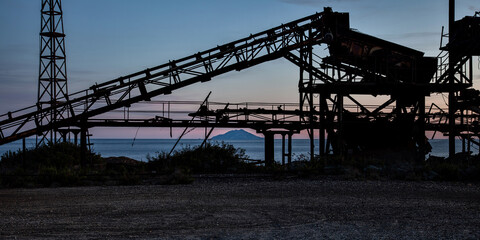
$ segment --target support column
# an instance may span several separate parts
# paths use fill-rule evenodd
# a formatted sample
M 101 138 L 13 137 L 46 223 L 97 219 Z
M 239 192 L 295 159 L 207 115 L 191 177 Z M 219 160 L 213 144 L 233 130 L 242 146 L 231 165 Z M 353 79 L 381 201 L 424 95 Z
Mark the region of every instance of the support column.
M 24 154 L 26 150 L 26 140 L 24 137 L 22 140 L 22 150 Z
M 63 143 L 66 143 L 67 141 L 67 137 L 68 133 L 66 131 L 62 133 L 62 131 L 61 133 L 60 131 Z
M 325 114 L 327 106 L 326 101 L 324 94 L 320 94 L 319 101 L 319 114 L 320 112 L 319 119 L 319 125 L 320 123 L 319 130 L 319 155 L 321 156 L 325 156 L 326 151 L 325 150 L 325 140 L 326 136 L 325 133 L 326 130 L 325 125 L 326 121 L 325 120 L 326 116 Z
M 74 144 L 77 145 L 78 145 L 78 132 L 75 132 L 74 135 Z
M 26 169 L 26 140 L 24 137 L 22 140 L 22 159 L 23 169 Z
M 274 134 L 266 132 L 264 133 L 265 149 L 265 166 L 268 168 L 272 167 L 274 162 Z
M 292 167 L 291 166 L 292 154 L 292 133 L 289 133 L 288 136 L 288 159 L 287 157 L 288 163 L 288 168 Z
M 87 133 L 88 129 L 84 121 L 82 121 L 81 129 L 80 134 L 80 146 L 81 152 L 80 156 L 81 160 L 81 165 L 82 169 L 84 169 L 86 168 L 87 158 Z
M 337 149 L 340 156 L 343 156 L 344 154 L 343 141 L 343 95 L 339 94 L 337 96 L 337 120 L 338 124 L 337 133 Z
M 314 159 L 315 143 L 315 138 L 314 134 L 315 130 L 313 126 L 314 124 L 313 116 L 313 112 L 310 115 L 310 127 L 311 125 L 309 137 L 310 137 L 310 160 L 312 163 Z M 314 111 L 314 109 L 309 110 L 311 111 Z
M 282 134 L 282 166 L 285 167 L 285 154 L 286 156 L 285 151 L 285 134 Z
M 467 145 L 467 151 L 470 155 L 471 153 L 471 145 L 470 136 L 468 136 Z
M 462 126 L 468 124 L 465 122 L 464 113 L 465 115 L 464 111 L 466 110 L 460 110 L 460 123 Z M 466 141 L 465 136 L 462 136 L 462 153 L 465 153 L 466 151 Z
M 449 93 L 448 101 L 449 103 L 448 118 L 449 116 L 449 157 L 452 158 L 455 154 L 455 136 L 456 132 L 455 125 L 455 113 L 456 109 L 455 98 L 455 92 L 452 90 Z M 454 28 L 455 16 L 455 0 L 449 0 L 449 42 L 453 41 Z M 449 49 L 449 66 L 448 73 L 450 89 L 453 89 L 455 82 L 454 78 L 455 78 L 454 68 L 455 64 L 455 56 L 454 52 Z
M 310 92 L 309 97 L 309 108 L 310 114 L 309 112 L 310 133 L 310 160 L 312 163 L 314 159 L 315 143 L 315 130 L 314 126 L 315 122 L 314 118 L 315 116 L 315 110 L 313 96 L 313 92 Z M 308 58 L 309 66 L 313 66 L 313 47 L 312 45 L 308 45 L 307 50 L 308 48 Z M 308 71 L 309 82 L 308 87 L 311 88 L 313 87 L 314 78 L 312 73 Z M 312 38 L 312 31 L 310 28 L 309 33 L 309 38 Z
M 426 139 L 425 132 L 425 98 L 426 97 L 422 96 L 419 98 L 418 107 L 419 114 L 418 123 L 417 122 L 418 126 L 419 151 L 420 155 L 418 160 L 424 161 L 425 159 L 426 146 L 425 137 Z

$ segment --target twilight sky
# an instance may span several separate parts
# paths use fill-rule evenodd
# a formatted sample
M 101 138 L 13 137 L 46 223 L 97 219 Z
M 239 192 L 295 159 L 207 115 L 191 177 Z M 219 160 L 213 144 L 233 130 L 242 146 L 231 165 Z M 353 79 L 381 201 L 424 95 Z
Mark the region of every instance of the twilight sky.
M 425 52 L 427 56 L 437 56 L 442 25 L 448 26 L 448 0 L 382 0 L 206 0 L 70 0 L 63 0 L 64 20 L 66 37 L 68 83 L 70 93 L 87 88 L 96 82 L 100 83 L 124 75 L 151 67 L 229 42 L 323 10 L 324 6 L 331 6 L 334 11 L 349 12 L 351 27 L 367 34 L 382 38 Z M 32 105 L 36 102 L 39 56 L 40 0 L 0 0 L 0 114 Z M 299 69 L 285 60 L 281 59 L 241 71 L 220 76 L 205 84 L 197 84 L 175 92 L 167 99 L 182 100 L 202 100 L 212 90 L 211 100 L 227 102 L 263 101 L 274 102 L 298 102 L 297 85 Z M 476 0 L 457 0 L 456 9 L 457 20 L 480 10 L 480 3 Z M 479 70 L 474 73 L 479 80 Z M 102 137 L 100 129 L 98 137 Z

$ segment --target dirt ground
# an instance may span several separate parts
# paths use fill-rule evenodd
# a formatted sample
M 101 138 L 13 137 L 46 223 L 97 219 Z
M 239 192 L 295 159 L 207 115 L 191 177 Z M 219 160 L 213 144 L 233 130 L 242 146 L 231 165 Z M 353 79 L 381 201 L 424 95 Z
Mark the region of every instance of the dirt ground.
M 480 184 L 476 183 L 352 181 L 322 179 L 310 180 L 294 179 L 280 180 L 236 177 L 232 178 L 201 178 L 189 185 L 156 185 L 26 189 L 0 189 L 0 239 L 119 239 L 130 238 L 153 239 L 442 239 L 480 239 Z

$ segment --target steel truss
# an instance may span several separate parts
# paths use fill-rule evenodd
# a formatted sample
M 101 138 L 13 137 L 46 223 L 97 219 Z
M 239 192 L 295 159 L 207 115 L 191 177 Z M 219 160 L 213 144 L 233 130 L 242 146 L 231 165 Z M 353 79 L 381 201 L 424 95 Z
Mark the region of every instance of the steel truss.
M 40 42 L 40 58 L 38 88 L 38 98 L 36 107 L 38 113 L 30 118 L 40 125 L 46 125 L 69 118 L 67 108 L 59 106 L 68 99 L 67 76 L 66 62 L 65 39 L 63 24 L 63 14 L 61 0 L 42 0 Z M 46 143 L 59 141 L 58 127 L 53 127 L 37 133 L 37 145 Z
M 478 115 L 472 115 L 472 107 L 478 109 L 478 102 L 471 105 L 472 99 L 478 99 L 478 90 L 474 94 L 466 88 L 472 87 L 472 56 L 478 49 L 478 42 L 474 51 L 466 51 L 449 58 L 449 52 L 442 52 L 438 58 L 424 58 L 422 53 L 345 28 L 333 31 L 329 45 L 330 56 L 322 58 L 312 52 L 312 48 L 301 49 L 299 57 L 289 53 L 285 58 L 300 67 L 300 103 L 309 106 L 308 119 L 318 119 L 318 126 L 313 121 L 311 125 L 319 128 L 319 156 L 331 153 L 342 155 L 358 152 L 368 152 L 373 149 L 397 149 L 401 151 L 409 148 L 422 160 L 429 149 L 424 130 L 442 129 L 443 134 L 459 136 L 474 143 L 473 137 L 478 136 L 478 128 L 472 125 L 472 119 L 478 119 Z M 435 126 L 430 122 L 432 115 L 425 114 L 425 98 L 432 93 L 442 93 L 454 91 L 456 108 L 449 107 L 454 117 L 450 121 L 445 117 L 446 121 Z M 389 99 L 375 109 L 368 109 L 355 95 L 366 96 L 388 95 Z M 345 100 L 355 104 L 361 112 L 353 112 L 345 108 Z M 313 103 L 312 94 L 318 94 L 319 100 L 318 105 Z M 378 135 L 368 139 L 369 135 L 376 134 L 371 128 L 376 128 Z M 409 67 L 397 68 L 400 62 Z M 309 131 L 310 139 L 313 139 L 313 131 Z M 470 131 L 461 133 L 467 126 Z M 460 98 L 468 93 L 472 96 Z M 452 130 L 451 124 L 456 126 L 456 130 Z M 389 141 L 397 138 L 401 141 Z M 474 34 L 473 38 L 480 38 Z M 315 111 L 316 105 L 320 109 Z M 388 123 L 389 126 L 380 126 Z M 464 104 L 469 99 L 469 104 Z M 437 59 L 440 61 L 437 67 Z M 470 113 L 464 112 L 470 109 Z
M 89 89 L 58 98 L 55 104 L 45 108 L 30 107 L 0 116 L 0 144 L 2 144 L 55 129 L 71 126 L 82 126 L 91 117 L 123 107 L 129 107 L 133 104 L 142 101 L 147 101 L 156 96 L 170 93 L 175 90 L 195 83 L 208 81 L 213 77 L 235 70 L 239 71 L 246 68 L 268 61 L 280 58 L 292 51 L 309 46 L 321 43 L 324 39 L 325 26 L 323 19 L 326 13 L 322 12 L 273 28 L 227 44 L 180 59 L 106 82 L 92 86 Z M 68 112 L 70 116 L 63 118 L 52 119 L 48 122 L 39 121 L 42 117 L 51 112 Z
M 319 129 L 319 155 L 332 153 L 342 155 L 353 153 L 374 151 L 380 147 L 385 148 L 395 147 L 400 151 L 412 148 L 414 153 L 423 157 L 428 147 L 425 141 L 425 128 L 435 128 L 432 119 L 433 113 L 425 114 L 425 97 L 436 92 L 455 92 L 457 103 L 462 101 L 459 93 L 472 85 L 472 54 L 451 54 L 451 50 L 437 58 L 423 57 L 423 53 L 355 31 L 350 29 L 348 13 L 337 13 L 326 7 L 325 11 L 252 35 L 248 37 L 151 68 L 106 82 L 94 85 L 87 89 L 69 95 L 59 96 L 48 106 L 42 107 L 34 106 L 0 115 L 0 145 L 37 134 L 41 135 L 58 129 L 76 126 L 82 129 L 82 141 L 86 141 L 83 130 L 95 126 L 137 126 L 145 125 L 185 127 L 187 123 L 165 118 L 145 122 L 106 120 L 94 121 L 92 117 L 123 108 L 129 109 L 133 104 L 150 101 L 156 96 L 169 94 L 173 91 L 192 84 L 209 81 L 214 77 L 232 71 L 237 71 L 283 57 L 299 67 L 299 109 L 292 112 L 279 109 L 270 111 L 265 110 L 233 109 L 225 108 L 216 112 L 200 111 L 193 113 L 192 117 L 204 117 L 203 121 L 196 122 L 192 119 L 192 125 L 215 127 L 239 125 L 256 129 L 266 135 L 266 148 L 272 149 L 273 134 L 291 135 L 294 131 L 307 130 L 311 142 L 310 149 L 312 160 L 314 156 L 315 129 Z M 282 127 L 276 120 L 250 121 L 248 117 L 270 113 L 296 116 L 299 120 L 281 119 L 287 124 Z M 439 122 L 437 128 L 443 130 L 457 120 L 451 116 L 466 115 L 462 110 L 474 111 L 471 105 L 463 107 L 458 103 L 446 123 Z M 381 95 L 389 96 L 385 102 L 373 108 L 362 102 L 358 95 L 376 96 Z M 314 48 L 321 44 L 327 44 L 330 55 L 321 58 Z M 290 132 L 274 131 L 258 125 L 266 123 Z M 351 102 L 361 111 L 352 111 L 346 106 Z M 362 141 L 360 137 L 371 134 L 375 130 L 368 141 Z M 246 120 L 238 121 L 233 119 L 241 115 L 246 116 Z M 451 125 L 447 133 L 459 135 L 458 130 L 452 131 Z M 397 140 L 384 141 L 388 138 Z

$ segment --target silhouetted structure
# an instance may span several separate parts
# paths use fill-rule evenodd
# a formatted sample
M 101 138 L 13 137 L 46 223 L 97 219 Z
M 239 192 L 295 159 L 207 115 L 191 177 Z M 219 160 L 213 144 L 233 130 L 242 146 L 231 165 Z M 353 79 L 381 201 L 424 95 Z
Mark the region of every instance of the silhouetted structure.
M 97 126 L 204 127 L 217 127 L 252 128 L 265 135 L 265 162 L 270 165 L 273 161 L 273 139 L 276 134 L 283 135 L 283 156 L 291 160 L 291 135 L 307 129 L 311 144 L 311 159 L 314 157 L 315 133 L 318 129 L 320 155 L 332 154 L 341 155 L 399 153 L 422 159 L 429 150 L 425 130 L 441 131 L 454 137 L 461 136 L 469 142 L 475 142 L 474 137 L 478 138 L 478 91 L 471 90 L 473 76 L 472 56 L 480 54 L 480 17 L 467 17 L 451 24 L 449 43 L 441 48 L 443 52 L 437 57 L 425 57 L 422 52 L 352 30 L 350 25 L 348 13 L 333 12 L 331 8 L 326 8 L 322 12 L 204 51 L 145 70 L 92 86 L 87 89 L 68 95 L 55 94 L 48 106 L 27 108 L 0 116 L 0 145 L 37 134 L 51 133 L 60 128 L 76 127 L 81 133 L 81 145 L 86 146 L 88 128 Z M 151 101 L 156 96 L 169 94 L 173 91 L 195 83 L 209 81 L 214 77 L 234 70 L 238 71 L 277 58 L 285 58 L 299 67 L 299 106 L 295 109 L 288 109 L 280 104 L 274 104 L 271 109 L 231 108 L 228 103 L 222 109 L 214 110 L 209 108 L 207 99 L 195 113 L 191 113 L 192 120 L 177 120 L 164 116 L 140 120 L 131 119 L 129 115 L 131 104 Z M 445 111 L 432 112 L 434 105 L 426 112 L 425 99 L 430 93 L 450 93 L 449 115 Z M 97 116 L 122 108 L 126 113 L 122 119 L 92 119 Z M 377 96 L 385 94 L 387 100 L 376 107 L 362 102 L 365 96 Z M 325 46 L 319 45 L 328 45 L 329 56 L 323 58 L 319 53 Z M 63 34 L 53 34 L 57 42 L 64 38 Z M 289 150 L 285 151 L 285 136 L 289 141 Z M 67 81 L 66 79 L 50 77 L 52 87 L 55 79 Z M 52 60 L 60 59 L 64 61 L 64 56 L 58 57 L 45 58 Z M 318 103 L 314 102 L 318 94 Z
M 40 61 L 38 87 L 38 92 L 37 109 L 41 112 L 35 116 L 35 121 L 39 122 L 39 125 L 43 125 L 58 121 L 63 119 L 68 118 L 68 113 L 66 108 L 60 108 L 56 106 L 68 99 L 67 76 L 66 62 L 65 39 L 63 24 L 63 14 L 61 0 L 42 0 L 40 42 Z M 37 138 L 37 145 L 49 142 L 56 142 L 60 140 L 60 135 L 57 130 L 59 129 L 55 127 L 38 133 Z M 47 111 L 41 111 L 44 109 L 50 109 Z

